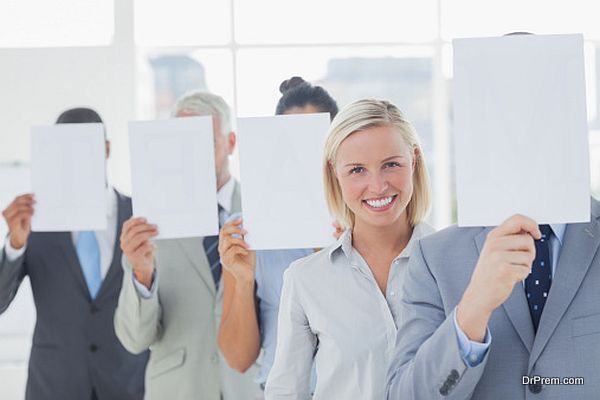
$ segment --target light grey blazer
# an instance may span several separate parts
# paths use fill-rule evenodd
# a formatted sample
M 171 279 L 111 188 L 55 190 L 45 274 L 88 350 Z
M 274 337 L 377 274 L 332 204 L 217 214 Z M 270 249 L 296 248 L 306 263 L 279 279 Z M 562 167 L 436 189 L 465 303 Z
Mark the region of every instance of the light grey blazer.
M 131 266 L 123 256 L 124 275 L 122 288 L 114 320 L 116 333 L 124 347 L 133 353 L 138 353 L 150 348 L 150 358 L 146 372 L 146 400 L 191 400 L 195 399 L 210 400 L 235 400 L 254 399 L 259 388 L 253 381 L 257 370 L 252 368 L 243 375 L 229 368 L 218 348 L 217 337 L 222 301 L 222 285 L 216 291 L 214 282 L 203 247 L 203 238 L 157 240 L 155 290 L 150 299 L 140 297 L 134 285 Z M 236 181 L 233 197 L 233 213 L 240 210 L 240 187 Z
M 490 228 L 463 228 L 451 227 L 421 240 L 409 263 L 402 302 L 407 318 L 397 337 L 395 355 L 388 374 L 387 399 L 461 399 L 510 400 L 527 399 L 600 399 L 600 257 L 597 253 L 600 242 L 600 204 L 592 198 L 591 222 L 567 225 L 550 292 L 540 322 L 537 335 L 534 331 L 523 286 L 517 283 L 511 295 L 503 305 L 494 311 L 488 325 L 492 337 L 489 349 L 481 364 L 473 368 L 467 368 L 460 355 L 453 320 L 456 306 L 468 284 L 480 252 Z M 522 375 L 550 377 L 583 377 L 585 384 L 580 386 L 538 385 L 522 385 Z

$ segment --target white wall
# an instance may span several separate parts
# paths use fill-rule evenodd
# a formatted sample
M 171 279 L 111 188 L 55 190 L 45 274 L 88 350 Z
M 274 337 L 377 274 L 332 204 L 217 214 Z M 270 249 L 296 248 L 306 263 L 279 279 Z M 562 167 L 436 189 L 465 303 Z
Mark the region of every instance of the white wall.
M 29 130 L 32 125 L 52 125 L 59 114 L 66 109 L 76 106 L 90 106 L 98 110 L 106 124 L 108 136 L 113 143 L 113 153 L 108 165 L 109 175 L 117 187 L 129 189 L 129 180 L 127 136 L 127 121 L 135 118 L 135 95 L 133 23 L 115 23 L 123 30 L 115 30 L 114 44 L 108 47 L 0 49 L 0 161 L 29 160 Z M 132 0 L 114 2 L 116 19 L 132 21 Z

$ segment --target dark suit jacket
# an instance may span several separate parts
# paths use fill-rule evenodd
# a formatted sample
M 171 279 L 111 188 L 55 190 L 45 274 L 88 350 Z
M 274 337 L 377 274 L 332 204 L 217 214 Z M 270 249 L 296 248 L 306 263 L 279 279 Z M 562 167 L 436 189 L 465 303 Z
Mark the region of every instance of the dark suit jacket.
M 3 248 L 0 258 L 0 313 L 6 309 L 14 297 L 25 275 L 29 276 L 37 312 L 37 318 L 29 363 L 29 370 L 26 394 L 26 400 L 89 400 L 94 388 L 100 400 L 142 400 L 144 390 L 144 372 L 149 354 L 132 355 L 123 348 L 114 332 L 113 317 L 122 283 L 123 272 L 120 263 L 122 254 L 119 244 L 122 223 L 132 215 L 131 199 L 117 193 L 118 203 L 117 232 L 112 263 L 95 300 L 91 299 L 69 232 L 32 232 L 29 237 L 25 254 L 13 262 L 8 262 Z

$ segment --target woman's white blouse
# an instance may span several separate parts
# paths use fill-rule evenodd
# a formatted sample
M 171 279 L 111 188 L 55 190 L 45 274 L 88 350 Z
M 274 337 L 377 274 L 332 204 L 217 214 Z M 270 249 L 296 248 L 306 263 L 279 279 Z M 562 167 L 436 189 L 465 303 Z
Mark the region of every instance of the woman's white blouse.
M 369 267 L 352 245 L 351 231 L 347 230 L 335 244 L 319 252 L 294 262 L 285 272 L 279 312 L 277 346 L 274 364 L 268 378 L 265 394 L 266 400 L 285 399 L 310 399 L 310 376 L 313 357 L 316 365 L 317 382 L 313 399 L 356 399 L 375 400 L 384 398 L 388 365 L 394 350 L 397 328 L 403 318 L 400 314 L 399 299 L 405 272 L 413 246 L 417 240 L 434 231 L 428 224 L 421 223 L 414 227 L 412 236 L 404 250 L 393 260 L 388 277 L 387 292 L 384 297 Z

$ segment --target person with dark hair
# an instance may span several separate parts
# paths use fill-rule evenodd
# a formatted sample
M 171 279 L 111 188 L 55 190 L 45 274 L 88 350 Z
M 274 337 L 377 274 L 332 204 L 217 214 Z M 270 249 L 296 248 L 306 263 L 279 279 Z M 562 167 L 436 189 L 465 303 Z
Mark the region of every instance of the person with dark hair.
M 25 276 L 29 276 L 36 306 L 37 318 L 29 363 L 29 373 L 26 390 L 26 399 L 97 400 L 141 400 L 144 395 L 144 373 L 148 357 L 147 351 L 137 355 L 130 354 L 118 340 L 113 327 L 113 317 L 121 287 L 123 272 L 120 264 L 122 253 L 117 243 L 123 222 L 132 215 L 131 199 L 106 186 L 107 212 L 107 229 L 102 231 L 59 232 L 31 232 L 31 219 L 35 209 L 35 199 L 33 194 L 20 195 L 2 212 L 10 231 L 0 255 L 0 314 L 8 308 Z M 88 108 L 73 108 L 62 113 L 55 123 L 103 123 L 97 111 Z M 110 142 L 105 140 L 107 159 L 110 153 Z
M 279 89 L 282 95 L 277 105 L 276 110 L 276 115 L 326 112 L 330 114 L 331 121 L 338 114 L 338 107 L 336 102 L 325 89 L 319 86 L 315 86 L 305 81 L 301 77 L 295 76 L 287 80 L 283 81 L 280 85 Z
M 264 387 L 275 356 L 279 302 L 283 281 L 283 273 L 293 261 L 312 254 L 315 249 L 302 249 L 245 251 L 245 242 L 235 236 L 244 232 L 241 228 L 242 221 L 240 217 L 224 225 L 220 233 L 219 250 L 223 267 L 224 296 L 223 303 L 223 310 L 219 332 L 219 345 L 230 366 L 240 371 L 244 371 L 254 364 L 262 350 L 261 371 L 256 380 Z M 298 77 L 294 77 L 283 82 L 280 86 L 282 96 L 277 105 L 277 115 L 328 112 L 332 119 L 338 112 L 337 102 L 322 88 L 311 84 Z

